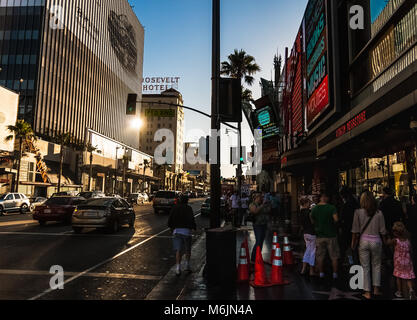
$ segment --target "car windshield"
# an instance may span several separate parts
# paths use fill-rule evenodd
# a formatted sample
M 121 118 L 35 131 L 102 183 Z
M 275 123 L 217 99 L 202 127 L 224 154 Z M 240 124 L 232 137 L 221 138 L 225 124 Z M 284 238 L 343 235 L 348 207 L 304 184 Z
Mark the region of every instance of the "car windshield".
M 4 194 L 0 195 L 0 200 L 4 200 L 7 195 L 8 194 Z
M 44 204 L 47 205 L 69 205 L 71 203 L 72 199 L 73 198 L 67 197 L 55 197 L 50 199 Z
M 81 193 L 77 196 L 85 198 L 89 198 L 94 194 L 91 192 L 85 192 Z
M 176 194 L 175 192 L 163 191 L 161 191 L 157 193 L 155 197 L 158 198 L 165 198 L 163 199 L 175 198 Z
M 83 203 L 80 207 L 109 207 L 114 201 L 114 199 L 108 198 L 100 198 L 98 199 L 92 199 L 87 201 Z

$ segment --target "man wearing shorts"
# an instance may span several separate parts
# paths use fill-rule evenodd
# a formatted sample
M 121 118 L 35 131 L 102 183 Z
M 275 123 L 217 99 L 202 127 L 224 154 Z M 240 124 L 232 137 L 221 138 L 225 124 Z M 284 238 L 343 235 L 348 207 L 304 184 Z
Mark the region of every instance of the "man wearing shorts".
M 323 193 L 320 199 L 320 203 L 315 206 L 312 210 L 311 216 L 316 232 L 317 237 L 316 244 L 316 257 L 321 279 L 325 279 L 325 273 L 324 262 L 326 257 L 326 253 L 328 253 L 332 262 L 333 272 L 333 278 L 336 283 L 338 276 L 338 266 L 340 255 L 340 251 L 337 239 L 337 230 L 338 216 L 336 207 L 328 203 L 330 199 L 329 194 Z
M 194 214 L 192 208 L 188 204 L 188 197 L 183 195 L 180 198 L 179 204 L 173 207 L 168 221 L 168 227 L 172 230 L 174 238 L 173 239 L 173 246 L 176 253 L 176 275 L 179 276 L 181 275 L 181 265 L 182 257 L 185 253 L 186 259 L 186 264 L 185 271 L 191 272 L 190 261 L 191 257 L 192 235 L 192 231 L 197 229 Z

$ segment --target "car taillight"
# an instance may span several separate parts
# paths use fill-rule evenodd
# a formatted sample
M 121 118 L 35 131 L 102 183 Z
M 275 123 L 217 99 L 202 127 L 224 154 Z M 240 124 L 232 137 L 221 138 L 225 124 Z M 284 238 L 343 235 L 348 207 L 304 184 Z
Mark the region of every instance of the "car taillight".
M 178 199 L 175 199 L 174 201 L 174 205 L 177 205 L 178 203 Z

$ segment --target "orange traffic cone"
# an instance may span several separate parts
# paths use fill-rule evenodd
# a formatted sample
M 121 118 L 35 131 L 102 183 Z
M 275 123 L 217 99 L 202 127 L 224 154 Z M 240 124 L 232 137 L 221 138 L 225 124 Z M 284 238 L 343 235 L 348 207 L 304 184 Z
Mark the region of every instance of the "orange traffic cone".
M 284 265 L 289 266 L 294 264 L 293 254 L 292 251 L 291 246 L 290 246 L 288 237 L 285 237 L 284 240 L 284 250 L 283 261 Z
M 248 240 L 247 236 L 246 236 L 244 241 L 243 244 L 245 248 L 246 252 L 246 254 L 247 264 L 250 265 L 250 254 Z
M 284 281 L 283 276 L 283 266 L 281 249 L 278 243 L 275 251 L 274 258 L 272 265 L 271 278 L 271 283 L 274 285 L 285 285 L 290 283 L 288 281 Z
M 274 259 L 275 253 L 277 247 L 278 241 L 278 236 L 276 232 L 275 231 L 273 238 L 271 254 L 270 261 L 271 266 L 272 264 Z
M 246 254 L 246 251 L 244 243 L 242 243 L 240 257 L 238 268 L 238 283 L 247 282 L 249 281 L 249 266 Z
M 253 287 L 259 288 L 264 287 L 268 287 L 272 286 L 272 285 L 268 279 L 266 273 L 263 259 L 261 249 L 258 245 L 256 253 L 255 276 L 254 280 L 249 283 Z

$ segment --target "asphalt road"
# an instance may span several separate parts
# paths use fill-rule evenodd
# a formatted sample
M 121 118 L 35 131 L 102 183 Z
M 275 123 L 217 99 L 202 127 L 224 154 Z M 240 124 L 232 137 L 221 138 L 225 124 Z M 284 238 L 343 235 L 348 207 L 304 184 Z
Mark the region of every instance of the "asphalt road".
M 137 217 L 134 230 L 125 227 L 116 234 L 107 234 L 103 231 L 95 230 L 87 230 L 81 235 L 74 234 L 70 226 L 55 223 L 51 223 L 44 227 L 39 226 L 30 215 L 12 215 L 0 217 L 0 300 L 16 299 L 21 300 L 31 299 L 48 300 L 135 300 L 144 299 L 176 262 L 172 247 L 171 234 L 167 227 L 168 215 L 161 214 L 155 215 L 150 204 L 136 207 Z M 49 272 L 52 266 L 62 266 L 65 276 L 64 290 L 51 290 L 49 284 L 52 276 Z M 203 229 L 209 226 L 208 219 L 199 215 L 202 200 L 191 200 L 190 204 L 195 212 L 199 229 L 194 236 L 194 242 L 201 234 Z

